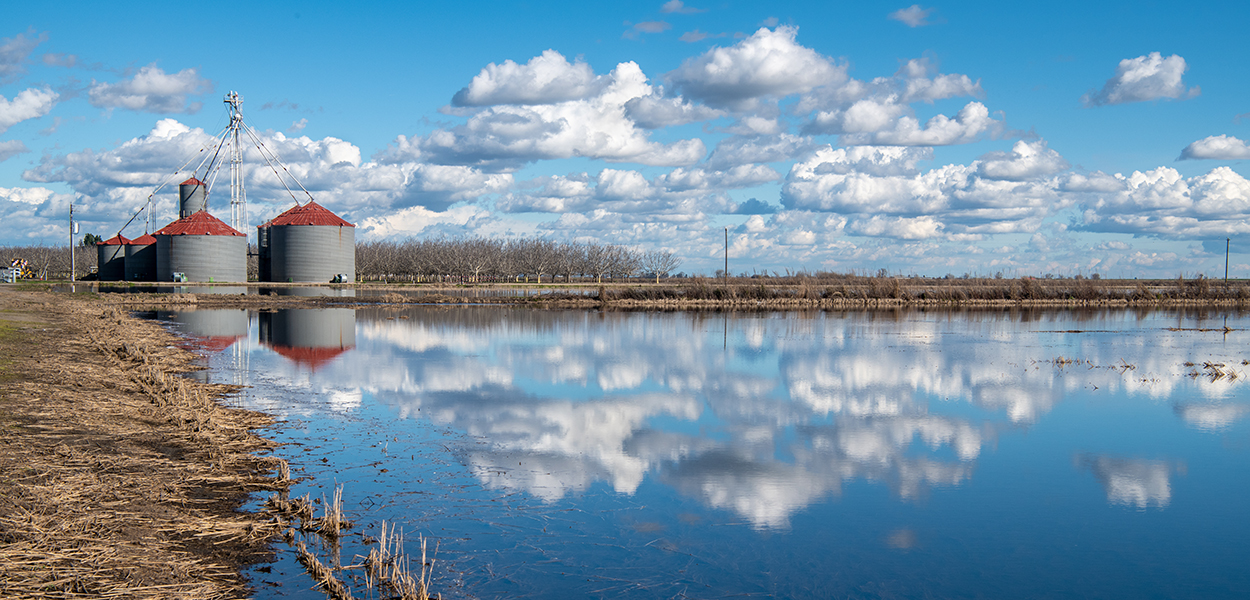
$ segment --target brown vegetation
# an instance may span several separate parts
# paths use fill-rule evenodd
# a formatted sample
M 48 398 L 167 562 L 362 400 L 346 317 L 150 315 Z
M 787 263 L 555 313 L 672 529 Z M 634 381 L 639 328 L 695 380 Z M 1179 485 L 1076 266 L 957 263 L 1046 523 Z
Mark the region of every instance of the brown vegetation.
M 1205 304 L 1250 304 L 1250 290 L 1242 280 L 1225 285 L 1205 278 L 1143 281 L 1131 280 L 1057 279 L 952 279 L 881 277 L 823 274 L 819 276 L 772 277 L 719 279 L 693 278 L 680 283 L 671 280 L 664 285 L 640 285 L 618 286 L 603 291 L 600 296 L 605 303 L 619 307 L 691 308 L 724 306 L 748 308 L 805 308 L 1033 305 L 1042 306 L 1139 306 Z
M 189 369 L 190 354 L 174 346 L 175 338 L 155 324 L 139 321 L 75 295 L 19 292 L 0 290 L 0 427 L 4 428 L 0 458 L 0 596 L 9 597 L 237 598 L 247 593 L 238 566 L 266 557 L 268 541 L 282 526 L 276 519 L 235 510 L 248 493 L 287 485 L 269 475 L 275 463 L 252 454 L 271 445 L 252 432 L 271 421 L 263 414 L 220 407 L 215 400 L 230 387 L 200 384 L 175 374 Z

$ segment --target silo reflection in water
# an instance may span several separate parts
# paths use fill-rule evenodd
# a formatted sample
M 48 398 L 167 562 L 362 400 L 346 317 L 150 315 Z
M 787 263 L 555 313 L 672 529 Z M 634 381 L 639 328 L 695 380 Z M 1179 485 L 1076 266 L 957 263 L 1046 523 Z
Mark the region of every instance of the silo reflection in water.
M 259 339 L 262 344 L 289 359 L 314 371 L 328 363 L 344 352 L 355 347 L 355 313 L 354 309 L 334 308 L 320 309 L 285 309 L 272 312 L 264 312 L 259 315 Z
M 176 328 L 185 335 L 187 349 L 207 353 L 216 353 L 228 349 L 238 341 L 246 338 L 248 334 L 248 315 L 245 309 L 209 309 L 171 312 L 161 312 L 157 314 L 159 319 L 175 323 Z M 204 383 L 208 383 L 208 371 L 196 371 L 187 375 L 192 379 Z

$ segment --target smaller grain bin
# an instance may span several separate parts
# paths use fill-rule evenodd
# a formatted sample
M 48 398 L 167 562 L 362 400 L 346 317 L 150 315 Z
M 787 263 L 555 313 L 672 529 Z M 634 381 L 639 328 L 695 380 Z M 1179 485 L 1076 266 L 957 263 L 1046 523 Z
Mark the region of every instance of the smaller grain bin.
M 206 187 L 204 183 L 193 176 L 179 185 L 179 219 L 184 218 L 198 212 L 207 210 L 207 198 Z
M 247 282 L 247 237 L 205 211 L 199 211 L 171 223 L 153 235 L 156 240 L 156 280 L 161 281 L 175 281 L 175 273 L 183 274 L 181 281 L 196 282 Z
M 145 234 L 130 241 L 125 247 L 125 263 L 124 272 L 126 281 L 156 281 L 156 264 L 157 240 L 151 235 Z
M 125 246 L 131 242 L 119 233 L 110 239 L 97 243 L 98 280 L 103 281 L 120 281 L 125 279 Z
M 306 205 L 294 207 L 258 227 L 259 266 L 262 280 L 276 282 L 304 282 L 329 283 L 342 273 L 349 282 L 355 280 L 354 226 L 311 200 Z

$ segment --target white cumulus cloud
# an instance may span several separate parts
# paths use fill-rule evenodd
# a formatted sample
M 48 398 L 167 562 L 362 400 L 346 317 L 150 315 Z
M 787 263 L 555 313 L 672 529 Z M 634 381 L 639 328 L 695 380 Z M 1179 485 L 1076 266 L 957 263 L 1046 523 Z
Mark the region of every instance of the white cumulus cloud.
M 12 140 L 0 142 L 0 163 L 17 155 L 30 151 L 23 142 L 19 140 Z
M 655 90 L 635 62 L 620 63 L 612 72 L 605 76 L 597 94 L 591 97 L 549 104 L 523 105 L 505 104 L 476 109 L 463 124 L 435 131 L 427 136 L 406 142 L 428 162 L 476 166 L 490 170 L 511 170 L 533 161 L 577 157 L 665 166 L 691 165 L 704 157 L 706 149 L 701 139 L 695 138 L 664 144 L 651 141 L 647 131 L 639 126 L 628 116 L 626 105 L 631 100 L 655 95 Z
M 866 133 L 845 134 L 839 139 L 843 143 L 853 145 L 865 144 L 872 145 L 937 146 L 968 143 L 997 135 L 1005 130 L 1004 121 L 993 118 L 986 107 L 979 102 L 970 102 L 952 118 L 940 114 L 931 118 L 922 126 L 916 117 L 905 116 L 894 121 L 892 128 Z
M 845 67 L 834 64 L 830 59 L 796 42 L 797 28 L 781 26 L 773 30 L 762 28 L 748 38 L 730 47 L 716 47 L 695 58 L 686 60 L 681 66 L 666 76 L 671 85 L 684 96 L 703 102 L 713 107 L 748 108 L 760 98 L 777 98 L 802 92 L 847 79 Z
M 1121 60 L 1114 76 L 1105 83 L 1101 91 L 1091 91 L 1082 97 L 1082 103 L 1087 107 L 1129 103 L 1167 98 L 1173 99 L 1197 96 L 1200 92 L 1200 88 L 1196 86 L 1187 90 L 1181 78 L 1188 67 L 1184 58 L 1178 55 L 1172 55 L 1164 59 L 1159 51 L 1134 58 Z
M 602 82 L 589 65 L 580 59 L 570 64 L 564 56 L 552 49 L 548 49 L 524 65 L 508 60 L 501 64 L 491 63 L 472 79 L 469 85 L 455 94 L 452 101 L 454 106 L 486 106 L 500 104 L 518 104 L 523 105 L 548 104 L 586 98 L 599 92 Z
M 1056 182 L 1046 179 L 1022 181 L 991 180 L 978 175 L 979 164 L 942 166 L 925 172 L 917 170 L 917 162 L 932 157 L 928 148 L 884 147 L 857 147 L 836 149 L 825 146 L 795 164 L 787 176 L 781 195 L 783 205 L 789 210 L 828 212 L 854 216 L 847 230 L 863 236 L 925 239 L 941 235 L 964 236 L 1036 231 L 1045 217 L 1073 203 L 1059 195 Z
M 994 152 L 986 154 L 979 159 L 978 174 L 983 178 L 1016 181 L 1021 181 L 1065 171 L 1070 165 L 1058 152 L 1048 148 L 1045 140 L 1027 141 L 1022 140 L 1015 143 L 1011 152 Z
M 1245 141 L 1235 137 L 1226 135 L 1218 135 L 1208 137 L 1191 143 L 1182 150 L 1180 159 L 1210 159 L 1235 160 L 1250 159 L 1250 148 Z
M 1219 167 L 1203 175 L 1186 178 L 1173 168 L 1160 167 L 1146 171 L 1136 171 L 1127 176 L 1116 174 L 1114 178 L 1119 187 L 1116 191 L 1093 194 L 1091 199 L 1083 203 L 1083 219 L 1081 230 L 1126 233 L 1173 239 L 1200 239 L 1250 233 L 1250 182 L 1228 167 Z
M 48 89 L 32 89 L 20 91 L 11 101 L 0 95 L 0 135 L 6 131 L 15 124 L 27 120 L 41 117 L 49 113 L 56 102 L 58 94 Z
M 690 102 L 682 98 L 668 98 L 656 95 L 648 95 L 628 100 L 625 104 L 626 114 L 638 126 L 647 129 L 655 129 L 718 118 L 724 115 L 723 111 Z M 662 88 L 656 92 L 662 93 Z
M 196 68 L 188 68 L 173 74 L 168 74 L 154 64 L 142 68 L 132 77 L 116 83 L 93 82 L 88 93 L 89 103 L 98 108 L 121 108 L 137 111 L 164 114 L 185 112 L 196 113 L 202 105 L 198 102 L 188 102 L 188 97 L 212 92 L 214 82 L 200 77 Z

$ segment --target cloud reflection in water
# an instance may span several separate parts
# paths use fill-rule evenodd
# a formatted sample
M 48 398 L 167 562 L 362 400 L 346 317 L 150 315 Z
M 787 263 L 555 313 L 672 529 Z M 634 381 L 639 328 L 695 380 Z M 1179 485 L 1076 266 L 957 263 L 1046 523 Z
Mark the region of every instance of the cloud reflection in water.
M 634 494 L 649 476 L 709 506 L 729 511 L 759 528 L 786 528 L 794 514 L 822 498 L 839 495 L 846 481 L 885 483 L 902 500 L 917 499 L 933 488 L 960 486 L 971 477 L 988 441 L 1039 422 L 1073 391 L 1089 388 L 1165 397 L 1182 385 L 1204 386 L 1175 368 L 1194 351 L 1173 332 L 1152 332 L 1152 345 L 1132 336 L 1110 341 L 1074 336 L 1066 351 L 1097 365 L 1136 364 L 1136 370 L 1098 368 L 1064 369 L 1050 362 L 1055 353 L 1031 341 L 1051 323 L 1023 324 L 1001 314 L 966 321 L 952 332 L 938 319 L 869 315 L 851 319 L 821 313 L 728 317 L 717 315 L 560 312 L 462 308 L 408 310 L 400 321 L 366 310 L 357 313 L 357 349 L 313 376 L 325 385 L 365 394 L 395 407 L 402 416 L 420 415 L 486 442 L 463 450 L 462 459 L 483 484 L 491 488 L 524 491 L 551 503 L 604 481 L 618 494 Z M 1083 455 L 1078 461 L 1104 484 L 1109 502 L 1139 507 L 1166 507 L 1171 498 L 1170 467 L 1163 463 Z M 1248 414 L 1241 404 L 1177 405 L 1179 418 L 1200 428 L 1216 429 Z M 1227 383 L 1219 390 L 1201 389 L 1209 397 L 1227 395 Z M 342 393 L 341 404 L 351 407 L 359 396 Z
M 1110 456 L 1082 454 L 1075 457 L 1078 465 L 1091 471 L 1103 485 L 1109 503 L 1131 506 L 1140 509 L 1149 507 L 1166 508 L 1170 502 L 1172 493 L 1170 479 L 1173 469 L 1171 465 L 1161 461 L 1128 459 Z

